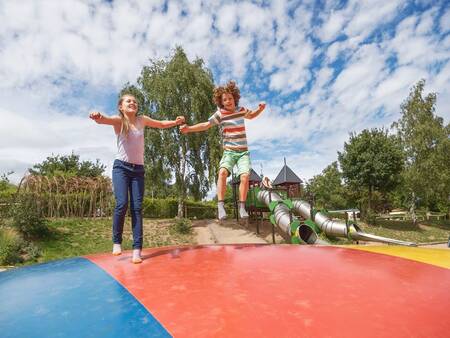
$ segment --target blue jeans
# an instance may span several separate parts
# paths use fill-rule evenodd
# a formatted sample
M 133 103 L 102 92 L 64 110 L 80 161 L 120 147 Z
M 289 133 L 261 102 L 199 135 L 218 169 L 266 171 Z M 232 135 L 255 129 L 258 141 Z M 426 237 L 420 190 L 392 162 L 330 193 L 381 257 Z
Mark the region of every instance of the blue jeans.
M 113 187 L 116 203 L 113 218 L 113 243 L 118 244 L 122 244 L 122 238 L 124 222 L 128 205 L 128 196 L 130 196 L 130 209 L 132 221 L 133 243 L 133 249 L 142 249 L 143 235 L 142 205 L 144 193 L 144 166 L 129 163 L 115 159 L 113 166 L 112 177 Z

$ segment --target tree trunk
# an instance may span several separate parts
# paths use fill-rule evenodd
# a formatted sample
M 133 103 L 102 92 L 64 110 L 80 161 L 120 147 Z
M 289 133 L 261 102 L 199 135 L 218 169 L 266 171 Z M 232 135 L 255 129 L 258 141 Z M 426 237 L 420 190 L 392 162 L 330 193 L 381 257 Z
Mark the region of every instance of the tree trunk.
M 186 164 L 186 154 L 183 150 L 181 153 L 180 166 L 179 174 L 180 180 L 180 186 L 178 200 L 178 208 L 177 215 L 178 219 L 183 217 L 184 209 L 185 192 L 186 188 L 185 180 Z
M 412 220 L 412 221 L 415 227 L 417 224 L 417 216 L 415 212 L 416 210 L 416 197 L 415 192 L 412 192 L 412 201 L 410 207 L 410 213 Z

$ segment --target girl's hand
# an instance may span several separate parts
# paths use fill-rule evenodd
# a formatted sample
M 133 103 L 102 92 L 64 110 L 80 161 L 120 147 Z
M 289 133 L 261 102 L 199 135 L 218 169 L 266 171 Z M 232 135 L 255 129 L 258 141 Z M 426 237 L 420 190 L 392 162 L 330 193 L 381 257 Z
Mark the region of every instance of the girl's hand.
M 93 111 L 95 112 L 91 112 L 89 116 L 92 120 L 96 121 L 102 118 L 103 117 L 101 113 L 99 112 L 97 112 Z
M 260 102 L 258 108 L 259 111 L 263 111 L 265 109 L 266 105 L 266 103 L 264 102 Z
M 185 123 L 185 117 L 183 116 L 177 116 L 176 121 L 175 119 L 176 125 L 180 125 Z

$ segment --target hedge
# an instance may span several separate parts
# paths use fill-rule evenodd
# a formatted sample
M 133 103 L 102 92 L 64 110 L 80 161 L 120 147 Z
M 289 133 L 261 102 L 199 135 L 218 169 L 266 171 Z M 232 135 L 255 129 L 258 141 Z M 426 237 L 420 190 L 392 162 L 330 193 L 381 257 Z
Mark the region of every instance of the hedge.
M 158 199 L 146 197 L 143 202 L 143 216 L 146 218 L 173 218 L 177 216 L 178 210 L 178 200 L 174 198 Z M 194 219 L 210 219 L 216 217 L 216 211 L 217 207 L 215 202 L 210 201 L 206 202 L 188 200 L 185 202 L 184 217 Z

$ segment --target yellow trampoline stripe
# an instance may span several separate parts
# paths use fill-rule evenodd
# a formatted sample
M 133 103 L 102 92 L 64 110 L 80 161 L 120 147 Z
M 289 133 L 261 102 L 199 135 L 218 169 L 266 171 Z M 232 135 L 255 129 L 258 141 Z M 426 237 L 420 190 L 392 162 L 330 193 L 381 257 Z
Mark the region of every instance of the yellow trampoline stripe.
M 389 245 L 383 246 L 372 246 L 350 245 L 344 246 L 347 248 L 360 250 L 400 257 L 425 263 L 445 268 L 450 269 L 450 250 L 448 249 L 422 248 L 418 247 L 413 247 L 393 246 Z

